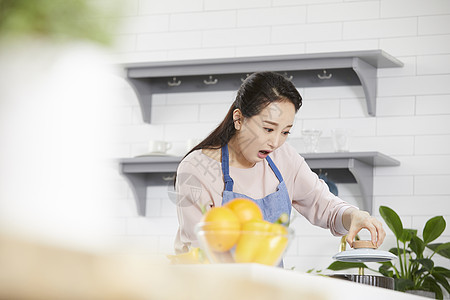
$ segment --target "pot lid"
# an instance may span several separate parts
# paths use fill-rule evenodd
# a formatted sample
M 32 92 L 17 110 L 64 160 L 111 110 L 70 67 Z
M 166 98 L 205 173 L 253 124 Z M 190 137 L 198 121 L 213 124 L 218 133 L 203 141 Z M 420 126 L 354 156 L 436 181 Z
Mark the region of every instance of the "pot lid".
M 334 259 L 338 261 L 349 262 L 380 262 L 389 261 L 398 257 L 387 251 L 378 250 L 374 249 L 366 248 L 361 248 L 359 249 L 354 249 L 340 252 L 333 256 L 333 260 Z

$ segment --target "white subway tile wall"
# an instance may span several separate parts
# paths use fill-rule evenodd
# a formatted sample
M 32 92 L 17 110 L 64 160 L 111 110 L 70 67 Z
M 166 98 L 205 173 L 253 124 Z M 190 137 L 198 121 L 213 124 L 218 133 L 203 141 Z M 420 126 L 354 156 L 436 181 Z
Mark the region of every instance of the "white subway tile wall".
M 302 152 L 301 128 L 317 128 L 323 130 L 318 151 L 332 151 L 331 128 L 346 128 L 350 130 L 350 151 L 378 151 L 394 157 L 402 163 L 400 167 L 379 167 L 374 170 L 374 195 L 373 212 L 379 219 L 378 207 L 385 204 L 397 211 L 406 227 L 412 226 L 421 230 L 431 216 L 442 215 L 450 222 L 450 191 L 447 186 L 450 181 L 450 0 L 369 0 L 365 1 L 317 0 L 194 0 L 184 1 L 134 0 L 124 9 L 120 21 L 124 24 L 117 33 L 116 50 L 112 57 L 115 63 L 290 54 L 377 49 L 382 49 L 404 62 L 404 68 L 379 69 L 378 77 L 377 117 L 368 116 L 363 90 L 360 86 L 315 88 L 299 88 L 305 103 L 298 113 L 290 142 Z M 118 133 L 116 147 L 112 152 L 117 157 L 131 157 L 148 152 L 148 141 L 154 139 L 170 141 L 174 145 L 169 153 L 180 155 L 185 153 L 187 139 L 202 139 L 221 121 L 235 96 L 235 92 L 201 93 L 188 93 L 153 96 L 152 124 L 143 123 L 137 97 L 124 80 L 118 85 L 124 99 L 116 109 L 120 112 L 115 129 Z M 178 224 L 175 203 L 168 197 L 169 185 L 148 187 L 146 217 L 137 216 L 135 200 L 127 182 L 117 173 L 114 204 L 116 208 L 115 223 L 116 234 L 128 244 L 139 247 L 144 253 L 171 254 Z M 285 267 L 303 271 L 311 269 L 322 270 L 332 262 L 332 255 L 338 251 L 340 238 L 332 236 L 327 230 L 313 226 L 298 213 L 294 213 L 292 225 L 297 234 L 286 256 Z M 338 184 L 340 195 L 344 200 L 359 206 L 362 200 L 361 192 L 357 184 Z M 388 236 L 382 249 L 386 250 L 394 245 L 393 235 L 385 224 Z M 450 237 L 449 227 L 439 241 L 448 241 Z M 448 261 L 442 261 L 449 268 Z
M 227 28 L 234 27 L 236 23 L 236 13 L 233 11 L 219 11 L 217 12 L 203 12 L 191 13 L 175 14 L 171 15 L 170 22 L 170 31 L 181 31 L 200 30 L 205 29 L 205 24 L 208 24 L 209 29 L 214 29 Z
M 352 22 L 344 22 L 344 39 L 355 39 L 391 37 L 417 36 L 417 18 L 409 17 L 410 18 L 387 19 L 358 21 Z
M 446 15 L 435 15 L 433 16 L 427 16 L 419 17 L 418 19 L 419 25 L 419 29 L 418 34 L 422 35 L 429 34 L 435 35 L 438 34 L 446 34 L 450 33 L 450 16 Z
M 390 18 L 408 16 L 440 15 L 450 13 L 450 2 L 445 0 L 431 0 L 427 1 L 415 0 L 382 0 L 380 3 L 381 10 L 380 10 L 382 18 Z
M 362 2 L 357 2 L 339 3 L 335 4 L 331 3 L 316 5 L 309 5 L 307 11 L 307 21 L 310 23 L 327 23 L 335 21 L 339 21 L 343 22 L 345 21 L 360 20 L 375 19 L 380 16 L 380 5 L 378 1 L 366 1 Z

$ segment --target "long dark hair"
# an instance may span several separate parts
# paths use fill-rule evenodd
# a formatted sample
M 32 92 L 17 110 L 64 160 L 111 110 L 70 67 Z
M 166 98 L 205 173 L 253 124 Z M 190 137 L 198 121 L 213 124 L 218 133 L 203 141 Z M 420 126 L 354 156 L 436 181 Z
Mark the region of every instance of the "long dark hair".
M 258 72 L 252 74 L 246 78 L 238 90 L 236 98 L 229 109 L 225 117 L 215 130 L 212 131 L 206 138 L 187 153 L 185 157 L 195 150 L 204 149 L 219 149 L 229 142 L 236 132 L 233 119 L 233 111 L 238 108 L 246 119 L 259 114 L 265 107 L 274 102 L 287 100 L 294 103 L 296 113 L 302 105 L 302 97 L 292 83 L 282 75 L 272 72 Z
M 259 114 L 265 107 L 274 102 L 283 101 L 289 101 L 294 103 L 296 113 L 302 105 L 302 97 L 292 83 L 282 75 L 274 72 L 258 72 L 252 74 L 246 78 L 238 90 L 236 98 L 232 104 L 222 122 L 202 141 L 188 152 L 183 158 L 195 150 L 206 149 L 219 149 L 228 143 L 236 132 L 233 119 L 233 113 L 235 109 L 239 109 L 245 118 L 249 118 Z

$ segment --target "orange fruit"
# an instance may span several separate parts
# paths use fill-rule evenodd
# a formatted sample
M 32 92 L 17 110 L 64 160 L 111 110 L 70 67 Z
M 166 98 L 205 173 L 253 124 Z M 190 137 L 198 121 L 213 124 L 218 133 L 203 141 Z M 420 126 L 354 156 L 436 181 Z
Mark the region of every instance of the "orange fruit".
M 239 219 L 241 224 L 253 220 L 262 220 L 263 216 L 262 212 L 258 205 L 253 201 L 248 199 L 240 198 L 236 198 L 224 205 L 229 208 L 237 215 Z
M 230 250 L 236 243 L 239 238 L 241 225 L 238 216 L 230 209 L 226 207 L 215 207 L 204 214 L 202 221 L 202 229 L 204 233 L 206 241 L 209 246 L 213 251 L 222 252 Z

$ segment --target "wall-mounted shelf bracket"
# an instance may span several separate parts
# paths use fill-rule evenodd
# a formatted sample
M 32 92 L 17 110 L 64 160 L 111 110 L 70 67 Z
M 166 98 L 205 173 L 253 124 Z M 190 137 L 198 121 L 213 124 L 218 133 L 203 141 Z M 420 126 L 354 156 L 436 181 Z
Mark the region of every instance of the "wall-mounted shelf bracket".
M 121 66 L 126 70 L 126 78 L 136 93 L 141 109 L 144 122 L 151 123 L 152 95 L 160 93 L 174 93 L 212 91 L 237 90 L 248 74 L 259 71 L 273 71 L 285 75 L 297 88 L 354 85 L 362 85 L 365 94 L 368 114 L 374 117 L 376 113 L 377 68 L 402 67 L 403 63 L 381 50 L 367 50 L 365 51 L 358 51 L 289 55 L 196 60 L 125 64 Z
M 399 161 L 395 159 L 378 152 L 338 152 L 336 153 L 322 153 L 302 154 L 311 169 L 317 173 L 326 173 L 328 178 L 336 183 L 357 183 L 360 188 L 363 200 L 360 208 L 372 214 L 373 206 L 373 177 L 374 167 L 393 166 L 401 165 Z
M 372 213 L 373 199 L 373 167 L 396 166 L 400 165 L 400 161 L 378 152 L 338 152 L 336 153 L 318 153 L 302 154 L 311 169 L 317 173 L 322 172 L 326 172 L 329 179 L 337 183 L 357 183 L 360 187 L 363 198 L 363 202 L 360 208 Z M 160 157 L 148 156 L 146 157 L 126 158 L 119 161 L 121 173 L 127 178 L 134 195 L 139 215 L 143 216 L 146 214 L 147 186 L 158 185 L 163 185 L 170 186 L 173 182 L 173 176 L 182 157 Z

